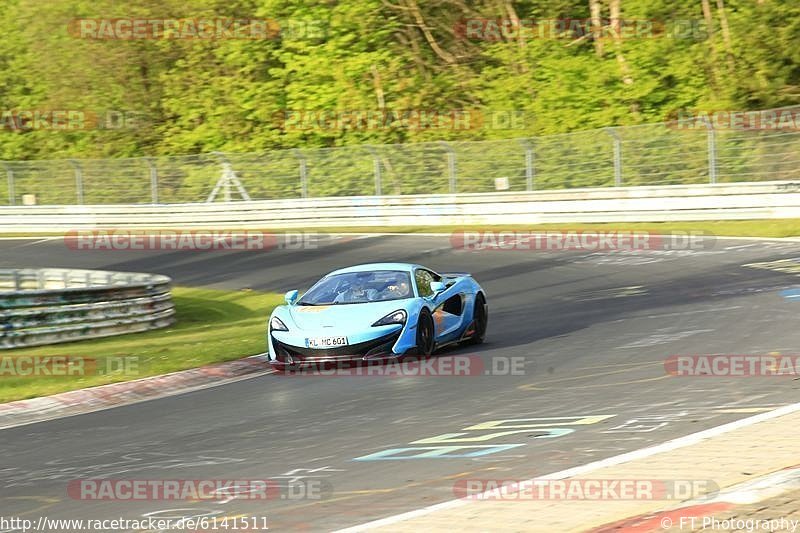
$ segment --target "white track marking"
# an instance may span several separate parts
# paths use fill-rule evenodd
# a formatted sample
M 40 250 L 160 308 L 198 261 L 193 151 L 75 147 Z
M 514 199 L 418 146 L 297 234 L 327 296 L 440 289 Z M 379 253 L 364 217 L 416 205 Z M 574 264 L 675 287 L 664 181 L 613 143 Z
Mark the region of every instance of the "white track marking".
M 38 239 L 33 242 L 26 242 L 28 243 L 13 246 L 11 249 L 15 249 L 32 246 L 43 243 L 61 239 L 61 237 L 49 237 L 45 238 Z M 26 240 L 33 240 L 30 238 L 23 238 Z M 13 239 L 16 240 L 23 240 L 23 239 Z
M 725 247 L 724 250 L 733 250 L 746 248 L 758 246 L 758 243 L 753 243 L 749 244 L 736 246 Z
M 18 240 L 32 240 L 39 239 L 39 242 L 42 242 L 46 240 L 51 240 L 61 238 L 63 238 L 63 235 L 40 235 L 38 236 L 32 236 L 24 237 L 26 236 L 4 237 L 0 237 L 0 240 L 7 240 L 11 241 Z
M 800 469 L 783 470 L 742 483 L 720 492 L 718 496 L 713 498 L 710 502 L 727 502 L 739 505 L 753 504 L 770 498 L 779 496 L 787 491 L 800 488 Z M 709 500 L 701 500 L 695 503 L 710 503 Z

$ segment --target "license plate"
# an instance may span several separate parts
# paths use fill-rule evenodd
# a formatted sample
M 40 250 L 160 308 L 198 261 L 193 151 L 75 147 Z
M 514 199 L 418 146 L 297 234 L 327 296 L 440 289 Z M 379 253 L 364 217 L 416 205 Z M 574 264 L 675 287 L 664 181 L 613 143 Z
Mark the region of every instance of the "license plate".
M 348 344 L 347 337 L 341 336 L 339 337 L 329 337 L 307 338 L 306 341 L 306 347 L 311 348 L 330 348 L 342 346 L 346 346 Z

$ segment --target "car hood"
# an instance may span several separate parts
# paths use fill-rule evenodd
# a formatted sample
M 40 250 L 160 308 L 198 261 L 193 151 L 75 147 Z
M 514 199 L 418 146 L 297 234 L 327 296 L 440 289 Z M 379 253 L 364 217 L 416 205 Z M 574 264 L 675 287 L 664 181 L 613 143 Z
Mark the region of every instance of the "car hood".
M 399 309 L 407 310 L 410 299 L 354 304 L 340 304 L 325 306 L 287 306 L 288 313 L 297 328 L 304 330 L 316 330 L 324 328 L 334 328 L 338 331 L 351 330 L 358 330 L 370 326 L 376 321 L 388 314 Z

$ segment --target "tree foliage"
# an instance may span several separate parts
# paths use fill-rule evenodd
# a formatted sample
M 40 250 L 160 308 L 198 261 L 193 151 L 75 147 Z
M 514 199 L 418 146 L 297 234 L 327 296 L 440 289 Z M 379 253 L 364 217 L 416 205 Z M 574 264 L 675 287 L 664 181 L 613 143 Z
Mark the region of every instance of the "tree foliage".
M 606 126 L 658 122 L 680 109 L 758 109 L 800 102 L 800 4 L 795 0 L 425 0 L 139 0 L 131 3 L 103 0 L 2 0 L 4 16 L 0 22 L 0 93 L 3 110 L 58 109 L 93 110 L 104 120 L 112 110 L 137 117 L 136 123 L 122 128 L 103 127 L 77 131 L 3 131 L 0 140 L 0 159 L 89 158 L 205 153 L 214 151 L 253 152 L 283 148 L 399 143 L 441 140 L 488 140 L 556 133 Z M 276 19 L 281 34 L 262 40 L 96 40 L 76 38 L 68 30 L 71 21 L 82 18 L 208 18 L 213 17 Z M 525 120 L 512 128 L 411 128 L 399 126 L 348 128 L 286 127 L 287 111 L 328 112 L 429 110 L 445 113 L 456 110 L 478 110 L 488 117 L 497 110 L 521 113 Z M 573 28 L 543 36 L 485 32 L 477 39 L 464 34 L 468 21 L 509 21 L 592 20 L 596 21 L 589 32 Z M 617 30 L 633 21 L 651 21 L 652 31 L 630 37 Z

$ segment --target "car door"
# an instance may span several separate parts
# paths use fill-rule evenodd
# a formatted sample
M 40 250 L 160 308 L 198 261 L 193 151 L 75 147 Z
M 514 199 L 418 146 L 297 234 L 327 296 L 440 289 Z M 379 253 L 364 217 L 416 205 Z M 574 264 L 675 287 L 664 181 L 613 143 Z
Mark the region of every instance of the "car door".
M 429 299 L 433 303 L 434 309 L 433 314 L 436 341 L 440 343 L 447 342 L 454 340 L 459 336 L 463 318 L 464 308 L 464 295 L 460 293 L 457 283 L 452 284 L 443 291 L 435 295 L 430 287 L 432 282 L 441 280 L 441 276 L 427 269 L 419 268 L 415 271 L 415 280 L 418 292 L 421 297 Z

